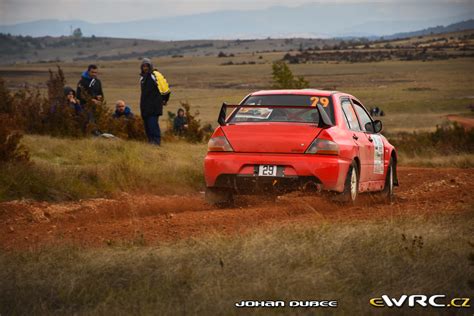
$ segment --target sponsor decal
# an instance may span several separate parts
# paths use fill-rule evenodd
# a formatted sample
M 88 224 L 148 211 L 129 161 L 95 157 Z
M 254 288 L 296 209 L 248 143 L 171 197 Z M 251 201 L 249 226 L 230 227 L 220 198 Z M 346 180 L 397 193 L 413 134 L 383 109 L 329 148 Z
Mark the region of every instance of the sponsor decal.
M 414 295 L 402 295 L 398 298 L 394 298 L 387 295 L 382 295 L 381 297 L 371 298 L 369 301 L 370 305 L 377 307 L 382 307 L 397 308 L 408 307 L 412 308 L 417 307 L 428 308 L 426 307 L 443 308 L 470 308 L 470 298 L 463 298 L 459 297 L 450 299 L 446 298 L 446 295 L 433 295 L 429 296 L 425 295 L 416 294 Z
M 371 135 L 372 140 L 373 138 L 374 150 L 374 174 L 383 174 L 384 170 L 384 147 L 382 139 L 380 135 Z
M 267 120 L 273 111 L 273 109 L 267 108 L 252 108 L 246 107 L 248 108 L 241 108 L 235 117 L 238 118 L 246 118 L 262 120 Z

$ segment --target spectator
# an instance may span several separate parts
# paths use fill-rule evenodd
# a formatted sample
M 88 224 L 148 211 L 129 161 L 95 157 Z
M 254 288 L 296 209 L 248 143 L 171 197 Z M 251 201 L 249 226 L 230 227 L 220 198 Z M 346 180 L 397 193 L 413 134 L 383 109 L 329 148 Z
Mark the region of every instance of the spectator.
M 179 108 L 181 109 L 178 109 L 177 115 L 174 119 L 173 129 L 175 135 L 182 136 L 185 131 L 188 127 L 187 117 L 186 119 L 185 114 L 185 113 L 183 109 Z
M 167 82 L 163 75 L 155 69 L 154 69 L 150 59 L 145 58 L 142 60 L 141 67 L 140 82 L 141 88 L 140 109 L 142 118 L 144 122 L 145 130 L 149 143 L 151 143 L 159 146 L 161 143 L 161 133 L 159 125 L 159 116 L 161 116 L 163 111 L 163 106 L 167 104 L 171 93 Z
M 379 116 L 380 110 L 380 108 L 379 107 L 375 107 L 374 111 L 374 115 L 377 116 Z
M 95 64 L 88 65 L 88 70 L 83 72 L 80 81 L 78 82 L 76 94 L 82 106 L 87 103 L 88 98 L 90 98 L 94 104 L 100 104 L 103 100 L 103 94 L 101 82 L 97 77 L 98 73 L 98 68 Z
M 124 101 L 123 100 L 119 100 L 116 102 L 115 109 L 115 110 L 113 114 L 113 117 L 118 119 L 119 118 L 123 117 L 126 119 L 132 119 L 134 118 L 134 114 L 131 111 L 130 107 L 126 105 Z
M 70 87 L 66 86 L 64 89 L 64 93 L 66 98 L 66 103 L 70 108 L 75 110 L 76 114 L 78 114 L 82 112 L 82 108 L 79 101 L 76 97 L 76 92 Z

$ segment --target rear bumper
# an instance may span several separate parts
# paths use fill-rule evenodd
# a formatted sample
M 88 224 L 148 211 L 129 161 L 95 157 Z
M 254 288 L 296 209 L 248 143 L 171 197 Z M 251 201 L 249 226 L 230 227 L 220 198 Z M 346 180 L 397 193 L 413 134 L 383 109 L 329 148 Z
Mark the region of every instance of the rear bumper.
M 231 188 L 238 192 L 251 191 L 256 187 L 267 187 L 270 183 L 272 186 L 279 185 L 286 190 L 294 190 L 308 182 L 314 182 L 322 185 L 322 190 L 328 190 L 342 192 L 344 187 L 344 183 L 351 161 L 337 156 L 330 156 L 303 154 L 265 154 L 211 152 L 207 154 L 204 162 L 205 172 L 205 179 L 207 187 L 224 187 Z M 276 165 L 283 168 L 284 172 L 277 177 L 258 177 L 255 166 L 266 164 L 271 165 Z

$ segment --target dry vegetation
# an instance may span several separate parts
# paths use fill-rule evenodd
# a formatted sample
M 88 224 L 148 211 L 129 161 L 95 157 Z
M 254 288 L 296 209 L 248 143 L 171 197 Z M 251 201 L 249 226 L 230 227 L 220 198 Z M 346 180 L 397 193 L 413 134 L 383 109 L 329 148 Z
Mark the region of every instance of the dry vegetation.
M 158 194 L 182 193 L 199 190 L 203 186 L 202 164 L 197 162 L 201 162 L 204 156 L 206 148 L 203 144 L 196 145 L 180 142 L 166 144 L 159 150 L 150 145 L 133 141 L 98 139 L 61 139 L 44 136 L 26 136 L 22 143 L 30 150 L 31 163 L 25 164 L 20 162 L 0 165 L 0 200 L 27 198 L 43 200 L 65 200 L 106 196 L 119 191 L 136 192 L 148 192 Z
M 116 315 L 145 314 L 176 315 L 180 314 L 217 315 L 237 315 L 240 311 L 232 306 L 242 299 L 269 300 L 339 299 L 339 308 L 323 314 L 368 314 L 376 312 L 369 304 L 369 299 L 384 294 L 395 296 L 416 293 L 434 293 L 457 297 L 471 292 L 466 277 L 473 271 L 468 258 L 472 250 L 473 210 L 462 214 L 346 222 L 340 221 L 303 226 L 289 225 L 283 227 L 257 231 L 242 236 L 224 237 L 219 235 L 167 244 L 144 245 L 141 239 L 124 241 L 123 245 L 94 249 L 84 249 L 73 247 L 51 248 L 0 255 L 0 314 L 59 314 Z M 290 313 L 289 308 L 272 311 L 276 314 Z M 427 310 L 418 309 L 410 310 L 410 314 L 421 314 Z M 256 314 L 267 315 L 271 310 L 259 309 Z M 300 309 L 292 312 L 305 313 L 310 312 Z
M 443 122 L 447 114 L 464 114 L 470 112 L 466 107 L 473 103 L 473 92 L 474 78 L 471 59 L 463 59 L 427 62 L 417 61 L 388 61 L 376 63 L 365 63 L 343 64 L 333 62 L 289 65 L 295 77 L 303 76 L 312 88 L 334 89 L 350 93 L 356 96 L 368 107 L 377 106 L 383 109 L 387 115 L 383 118 L 385 129 L 391 132 L 402 131 L 411 131 L 415 129 L 432 130 L 439 124 Z M 216 126 L 217 113 L 223 101 L 234 103 L 238 102 L 247 94 L 253 91 L 272 87 L 272 62 L 283 59 L 284 53 L 273 53 L 261 54 L 263 60 L 259 59 L 260 54 L 253 55 L 249 53 L 224 58 L 210 57 L 157 58 L 153 61 L 165 75 L 170 83 L 173 92 L 171 100 L 166 110 L 176 113 L 182 102 L 189 102 L 195 110 L 199 110 L 203 123 L 210 123 Z M 139 62 L 134 60 L 117 62 L 115 61 L 100 63 L 100 77 L 103 83 L 105 96 L 109 104 L 113 104 L 118 99 L 124 99 L 132 108 L 133 112 L 138 113 L 139 88 L 138 83 Z M 43 92 L 46 88 L 44 83 L 48 77 L 48 69 L 56 69 L 56 64 L 42 64 L 9 66 L 0 68 L 0 75 L 5 78 L 8 87 L 15 90 L 25 86 L 37 87 Z M 74 87 L 88 62 L 82 63 L 60 63 L 66 78 L 66 84 Z M 221 66 L 222 59 L 240 62 L 253 60 L 260 63 L 253 65 Z M 162 117 L 163 124 L 167 118 Z

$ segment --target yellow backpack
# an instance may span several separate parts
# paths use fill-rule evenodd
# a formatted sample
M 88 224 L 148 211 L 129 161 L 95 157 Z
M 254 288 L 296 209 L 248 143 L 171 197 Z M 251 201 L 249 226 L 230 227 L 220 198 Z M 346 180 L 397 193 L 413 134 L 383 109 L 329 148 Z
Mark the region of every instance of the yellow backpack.
M 153 77 L 154 80 L 157 84 L 159 90 L 162 95 L 165 95 L 170 93 L 170 90 L 168 82 L 162 74 L 156 70 L 154 70 L 152 74 L 154 78 Z

